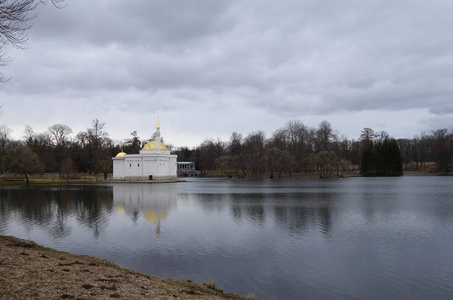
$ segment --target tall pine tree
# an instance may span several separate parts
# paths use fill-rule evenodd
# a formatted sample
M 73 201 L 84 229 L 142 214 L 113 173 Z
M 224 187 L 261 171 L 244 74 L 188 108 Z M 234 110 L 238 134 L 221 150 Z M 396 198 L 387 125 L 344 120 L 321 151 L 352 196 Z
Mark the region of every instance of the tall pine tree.
M 360 169 L 360 173 L 365 176 L 395 176 L 402 175 L 402 161 L 399 146 L 395 139 L 386 137 L 381 141 L 377 141 L 367 140 L 362 147 L 362 156 Z

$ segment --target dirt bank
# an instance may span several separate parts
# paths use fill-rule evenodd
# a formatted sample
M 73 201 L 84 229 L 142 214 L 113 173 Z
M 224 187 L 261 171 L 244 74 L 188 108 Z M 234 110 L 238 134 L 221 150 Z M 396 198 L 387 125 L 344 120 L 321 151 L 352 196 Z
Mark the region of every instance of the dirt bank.
M 121 268 L 112 262 L 92 257 L 71 254 L 40 246 L 33 242 L 20 239 L 14 237 L 0 236 L 0 299 L 116 299 L 251 299 L 232 294 L 225 294 L 215 288 L 213 284 L 206 286 L 195 284 L 188 281 L 175 281 L 167 279 L 162 279 L 142 274 L 126 269 Z

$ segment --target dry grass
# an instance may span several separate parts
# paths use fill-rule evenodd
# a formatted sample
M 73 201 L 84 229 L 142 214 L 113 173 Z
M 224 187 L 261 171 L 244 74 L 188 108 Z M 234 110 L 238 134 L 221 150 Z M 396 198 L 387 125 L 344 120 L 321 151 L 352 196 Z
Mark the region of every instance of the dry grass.
M 101 174 L 93 175 L 87 175 L 80 173 L 74 173 L 67 176 L 63 174 L 61 176 L 57 173 L 46 173 L 44 174 L 36 174 L 29 176 L 30 184 L 36 185 L 37 184 L 60 184 L 83 183 L 90 183 L 103 182 L 105 177 Z M 24 175 L 20 174 L 0 174 L 0 186 L 22 185 L 26 185 L 26 179 Z
M 92 257 L 67 253 L 40 246 L 32 242 L 11 237 L 0 236 L 0 288 L 0 300 L 31 299 L 110 299 L 114 298 L 125 299 L 247 299 L 235 294 L 226 294 L 216 287 L 214 282 L 210 281 L 205 285 L 200 285 L 186 281 L 176 281 L 168 279 L 162 279 L 121 268 L 112 262 Z
M 223 290 L 221 289 L 216 287 L 215 281 L 211 279 L 212 280 L 208 280 L 203 283 L 203 287 L 204 286 L 210 289 L 218 292 L 223 293 Z

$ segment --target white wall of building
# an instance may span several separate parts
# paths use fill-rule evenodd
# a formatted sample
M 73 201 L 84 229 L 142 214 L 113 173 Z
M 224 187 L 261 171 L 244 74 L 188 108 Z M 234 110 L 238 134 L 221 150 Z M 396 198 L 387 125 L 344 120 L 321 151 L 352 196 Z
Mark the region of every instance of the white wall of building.
M 114 178 L 116 173 L 117 178 L 118 177 L 124 177 L 125 175 L 124 170 L 125 172 L 124 163 L 125 163 L 124 159 L 117 159 L 113 158 L 113 168 Z
M 127 154 L 122 158 L 113 158 L 114 168 L 113 179 L 148 179 L 151 174 L 154 179 L 177 179 L 177 168 L 176 163 L 177 157 L 176 155 L 156 153 L 150 153 L 149 152 L 145 154 Z

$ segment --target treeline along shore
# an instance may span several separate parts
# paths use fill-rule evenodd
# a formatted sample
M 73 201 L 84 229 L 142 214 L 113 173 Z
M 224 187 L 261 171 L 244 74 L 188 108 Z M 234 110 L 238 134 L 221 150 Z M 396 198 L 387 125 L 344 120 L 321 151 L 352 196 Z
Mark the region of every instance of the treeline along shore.
M 217 138 L 207 138 L 199 145 L 192 148 L 167 145 L 172 152 L 178 155 L 178 161 L 193 161 L 199 171 L 206 175 L 214 174 L 218 175 L 243 178 L 248 177 L 342 177 L 352 173 L 360 173 L 364 175 L 399 175 L 404 172 L 421 173 L 451 173 L 453 169 L 453 132 L 443 129 L 418 134 L 411 138 L 392 138 L 386 131 L 377 132 L 370 128 L 364 128 L 360 136 L 355 139 L 350 139 L 334 130 L 328 121 L 321 122 L 318 127 L 310 127 L 297 120 L 292 120 L 269 136 L 262 131 L 251 132 L 245 136 L 234 131 L 228 141 Z M 119 141 L 112 140 L 106 129 L 106 124 L 95 118 L 89 128 L 74 135 L 72 129 L 67 124 L 56 124 L 49 126 L 46 132 L 37 133 L 29 126 L 25 126 L 23 140 L 15 140 L 11 138 L 11 130 L 5 125 L 0 125 L 0 169 L 2 173 L 12 175 L 21 174 L 27 178 L 31 174 L 55 173 L 64 178 L 78 178 L 82 176 L 102 174 L 105 180 L 112 171 L 112 158 L 121 151 L 131 154 L 137 153 L 152 137 L 140 138 L 137 131 L 132 131 L 131 136 Z

